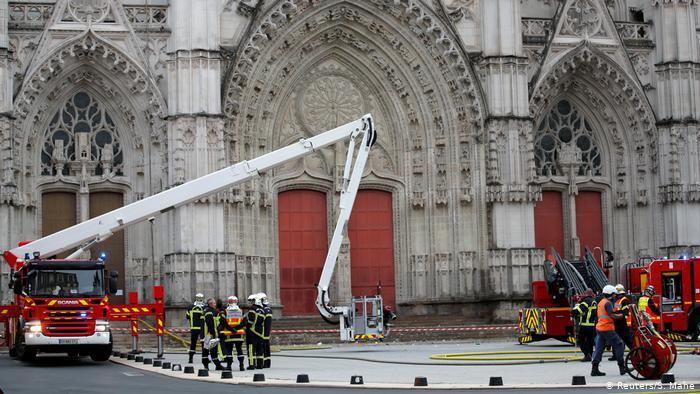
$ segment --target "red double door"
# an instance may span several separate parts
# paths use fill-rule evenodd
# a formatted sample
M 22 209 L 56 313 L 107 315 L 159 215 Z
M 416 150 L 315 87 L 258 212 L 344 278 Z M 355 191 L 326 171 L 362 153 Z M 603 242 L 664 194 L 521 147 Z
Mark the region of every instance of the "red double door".
M 325 193 L 309 190 L 293 190 L 280 193 L 278 197 L 280 276 L 280 293 L 285 315 L 309 315 L 318 313 L 315 306 L 316 290 L 327 252 L 329 215 L 327 208 Z M 393 251 L 393 217 L 391 193 L 373 190 L 361 190 L 357 195 L 348 227 L 348 233 L 351 244 L 351 269 L 352 295 L 376 295 L 379 284 L 386 305 L 394 306 L 395 298 Z M 343 303 L 350 300 L 336 300 Z M 331 220 L 333 226 L 336 220 Z
M 542 201 L 538 202 L 535 208 L 535 243 L 536 247 L 545 249 L 548 256 L 552 246 L 561 254 L 564 255 L 564 242 L 565 238 L 564 227 L 564 215 L 568 214 L 564 208 L 562 192 L 554 191 L 544 191 Z M 603 248 L 603 230 L 601 193 L 593 191 L 580 191 L 575 199 L 576 219 L 576 232 L 580 242 L 580 250 L 583 255 L 586 246 L 592 249 L 596 247 Z

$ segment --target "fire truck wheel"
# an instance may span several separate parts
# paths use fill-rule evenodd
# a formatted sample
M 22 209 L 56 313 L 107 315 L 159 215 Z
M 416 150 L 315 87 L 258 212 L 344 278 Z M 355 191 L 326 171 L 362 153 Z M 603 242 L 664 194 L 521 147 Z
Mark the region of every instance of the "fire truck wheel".
M 94 361 L 98 362 L 102 362 L 107 361 L 110 357 L 112 352 L 111 347 L 96 351 L 90 354 L 91 359 Z
M 36 349 L 28 347 L 24 345 L 24 341 L 22 338 L 21 343 L 17 347 L 16 354 L 17 352 L 17 357 L 21 360 L 27 362 L 33 361 L 36 357 L 37 352 Z
M 12 347 L 9 351 L 9 352 L 10 357 L 14 357 L 13 358 L 17 357 L 17 352 L 15 347 Z

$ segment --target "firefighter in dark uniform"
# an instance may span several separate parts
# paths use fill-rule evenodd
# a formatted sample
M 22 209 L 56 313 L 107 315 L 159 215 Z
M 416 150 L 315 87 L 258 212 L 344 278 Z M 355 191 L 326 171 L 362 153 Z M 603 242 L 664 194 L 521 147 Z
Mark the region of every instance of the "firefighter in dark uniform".
M 245 332 L 247 351 L 249 364 L 247 370 L 259 369 L 263 368 L 264 356 L 263 347 L 264 321 L 264 317 L 261 298 L 259 294 L 253 294 L 248 297 L 249 308 L 240 326 L 245 326 Z
M 240 326 L 243 317 L 242 312 L 238 304 L 238 298 L 234 296 L 230 296 L 227 300 L 228 304 L 224 313 L 222 324 L 225 328 L 222 332 L 224 335 L 222 347 L 227 365 L 227 369 L 231 370 L 233 362 L 233 349 L 235 346 L 240 371 L 244 371 L 243 337 L 245 332 Z
M 627 295 L 624 287 L 621 283 L 616 286 L 616 299 L 614 305 L 614 311 L 621 313 L 624 317 L 624 319 L 620 319 L 614 320 L 615 330 L 620 338 L 630 350 L 633 348 L 631 332 L 629 328 L 631 324 L 631 316 L 629 306 L 631 302 L 630 298 Z M 616 360 L 614 356 L 609 358 L 610 361 Z
M 187 319 L 189 323 L 190 333 L 189 363 L 193 364 L 193 358 L 196 352 L 196 347 L 202 335 L 202 322 L 204 303 L 204 295 L 198 292 L 195 296 L 195 300 L 192 307 L 186 312 Z
M 205 369 L 208 369 L 210 361 L 214 363 L 216 370 L 224 370 L 219 358 L 220 349 L 219 346 L 218 323 L 219 317 L 218 319 L 217 303 L 215 299 L 211 298 L 207 301 L 207 305 L 203 313 L 203 330 L 204 342 L 202 348 L 202 363 Z
M 580 348 L 584 355 L 583 361 L 591 361 L 591 359 L 594 348 L 596 333 L 595 327 L 597 315 L 597 303 L 594 298 L 594 294 L 591 289 L 587 289 L 583 294 L 584 298 L 572 309 L 571 314 L 576 320 L 578 327 L 578 332 L 577 341 Z
M 270 339 L 271 330 L 273 313 L 272 314 L 272 309 L 269 305 L 269 302 L 265 293 L 261 293 L 262 307 L 262 312 L 264 316 L 263 329 L 263 368 L 270 368 L 271 364 Z

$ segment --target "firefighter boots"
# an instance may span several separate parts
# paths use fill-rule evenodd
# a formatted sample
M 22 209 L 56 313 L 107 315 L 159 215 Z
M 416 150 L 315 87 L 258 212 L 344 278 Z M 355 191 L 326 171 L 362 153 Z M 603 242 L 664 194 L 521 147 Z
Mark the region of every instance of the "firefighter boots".
M 593 364 L 591 374 L 591 376 L 604 376 L 607 375 L 603 372 L 599 370 L 599 368 L 598 364 Z

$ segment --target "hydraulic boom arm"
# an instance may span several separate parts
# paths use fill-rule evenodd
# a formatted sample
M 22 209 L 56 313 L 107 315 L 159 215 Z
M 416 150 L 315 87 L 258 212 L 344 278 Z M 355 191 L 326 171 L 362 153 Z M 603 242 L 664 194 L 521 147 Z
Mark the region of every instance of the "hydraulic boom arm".
M 347 230 L 347 226 L 364 168 L 367 161 L 370 149 L 375 141 L 375 134 L 370 132 L 364 135 L 359 147 L 358 152 L 353 165 L 353 153 L 355 149 L 355 140 L 350 140 L 343 177 L 343 184 L 340 198 L 338 219 L 329 248 L 317 289 L 317 295 L 316 304 L 322 317 L 330 322 L 333 316 L 338 316 L 342 319 L 348 318 L 348 306 L 330 306 L 328 295 L 328 287 L 335 268 L 343 237 Z M 351 329 L 346 322 L 342 321 L 340 330 Z M 341 337 L 346 338 L 342 332 Z
M 317 150 L 350 138 L 350 146 L 347 163 L 351 162 L 355 137 L 363 135 L 363 146 L 366 150 L 362 162 L 363 167 L 369 148 L 377 138 L 373 127 L 371 115 L 367 114 L 362 118 L 309 138 L 300 140 L 296 143 L 248 161 L 243 161 L 136 202 L 5 252 L 3 256 L 10 266 L 14 269 L 18 261 L 24 259 L 27 254 L 31 256 L 38 252 L 40 258 L 46 258 L 78 246 L 82 246 L 78 251 L 84 250 L 87 246 L 104 240 L 119 230 L 194 201 L 198 199 L 251 179 L 271 169 L 309 154 Z M 341 216 L 343 211 L 343 200 L 341 196 Z M 357 189 L 358 177 L 354 187 Z M 346 167 L 345 175 L 350 171 Z M 348 188 L 345 183 L 342 188 Z

